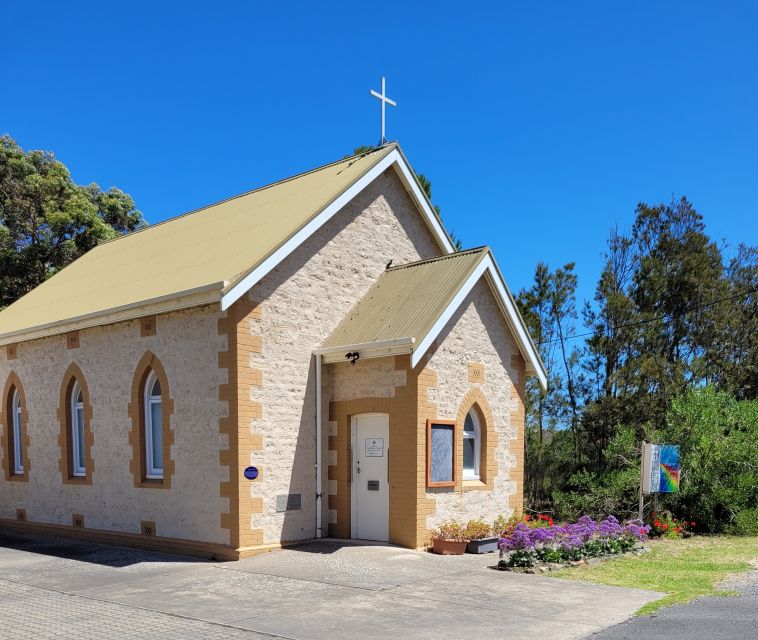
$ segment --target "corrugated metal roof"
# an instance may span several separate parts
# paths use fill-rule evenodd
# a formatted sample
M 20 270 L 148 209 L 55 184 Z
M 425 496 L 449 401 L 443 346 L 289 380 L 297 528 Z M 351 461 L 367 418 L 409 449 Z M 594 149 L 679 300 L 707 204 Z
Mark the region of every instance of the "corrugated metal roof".
M 221 289 L 258 265 L 395 148 L 394 143 L 372 152 L 343 160 L 189 213 L 98 246 L 20 299 L 0 313 L 0 336 L 65 322 L 73 319 L 101 315 L 110 311 L 199 290 Z
M 323 349 L 405 338 L 414 338 L 418 344 L 426 336 L 471 275 L 489 252 L 487 246 L 467 251 L 391 268 L 384 272 L 367 293 L 352 309 L 324 343 Z

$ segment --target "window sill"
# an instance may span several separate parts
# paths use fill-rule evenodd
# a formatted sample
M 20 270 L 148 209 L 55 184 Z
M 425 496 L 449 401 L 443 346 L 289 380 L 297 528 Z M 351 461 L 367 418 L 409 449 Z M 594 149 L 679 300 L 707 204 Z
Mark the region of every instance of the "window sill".
M 462 480 L 462 488 L 464 491 L 473 490 L 488 490 L 488 485 L 480 480 L 474 479 L 468 480 Z
M 164 482 L 163 478 L 144 478 L 139 486 L 142 488 L 167 488 L 167 486 Z

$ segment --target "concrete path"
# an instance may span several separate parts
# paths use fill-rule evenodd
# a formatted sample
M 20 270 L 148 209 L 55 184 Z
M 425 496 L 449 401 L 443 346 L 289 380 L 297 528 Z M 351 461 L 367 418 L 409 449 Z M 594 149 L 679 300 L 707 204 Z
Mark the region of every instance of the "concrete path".
M 687 604 L 663 608 L 653 615 L 635 618 L 590 636 L 594 640 L 669 640 L 673 638 L 685 638 L 689 640 L 755 640 L 758 636 L 758 570 L 749 573 L 736 575 L 722 586 L 726 589 L 737 591 L 742 595 L 735 597 L 709 597 L 701 598 Z
M 187 558 L 43 537 L 30 537 L 0 532 L 0 616 L 2 632 L 14 638 L 106 638 L 287 638 L 299 640 L 329 638 L 518 638 L 532 635 L 555 640 L 578 638 L 622 621 L 660 594 L 491 570 L 497 559 L 494 555 L 443 557 L 386 546 L 348 545 L 326 540 L 233 563 L 211 563 Z

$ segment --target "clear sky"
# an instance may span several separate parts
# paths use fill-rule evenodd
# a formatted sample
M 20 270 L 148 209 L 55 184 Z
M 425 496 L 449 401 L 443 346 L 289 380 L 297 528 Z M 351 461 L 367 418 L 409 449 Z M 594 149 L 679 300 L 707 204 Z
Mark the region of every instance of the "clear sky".
M 513 291 L 529 284 L 537 260 L 554 266 L 576 261 L 582 297 L 591 297 L 610 226 L 629 227 L 637 201 L 658 202 L 686 194 L 704 216 L 710 234 L 733 244 L 758 241 L 758 3 L 751 0 L 612 2 L 561 1 L 476 3 L 354 2 L 119 2 L 36 2 L 5 0 L 0 5 L 0 132 L 10 133 L 23 147 L 51 149 L 70 168 L 77 182 L 116 185 L 130 193 L 151 223 L 342 157 L 356 146 L 378 141 L 379 105 L 368 93 L 386 75 L 388 93 L 399 105 L 388 112 L 388 138 L 398 139 L 415 168 L 433 180 L 433 199 L 465 246 L 490 244 Z

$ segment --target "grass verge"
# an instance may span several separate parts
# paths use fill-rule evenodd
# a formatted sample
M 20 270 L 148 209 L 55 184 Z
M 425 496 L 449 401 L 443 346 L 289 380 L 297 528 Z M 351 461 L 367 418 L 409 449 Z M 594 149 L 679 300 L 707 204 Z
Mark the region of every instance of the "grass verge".
M 608 585 L 648 589 L 666 593 L 665 597 L 642 607 L 636 615 L 649 614 L 664 606 L 687 602 L 697 597 L 709 595 L 734 595 L 733 591 L 717 590 L 716 585 L 730 574 L 751 569 L 750 562 L 758 557 L 758 537 L 714 536 L 698 536 L 689 539 L 679 540 L 655 540 L 650 542 L 651 552 L 640 556 L 629 556 L 605 561 L 598 565 L 592 566 L 585 565 L 563 569 L 549 574 L 558 578 L 570 579 L 600 583 Z

